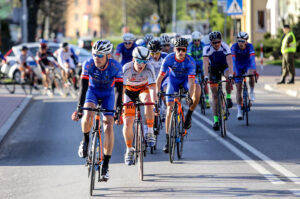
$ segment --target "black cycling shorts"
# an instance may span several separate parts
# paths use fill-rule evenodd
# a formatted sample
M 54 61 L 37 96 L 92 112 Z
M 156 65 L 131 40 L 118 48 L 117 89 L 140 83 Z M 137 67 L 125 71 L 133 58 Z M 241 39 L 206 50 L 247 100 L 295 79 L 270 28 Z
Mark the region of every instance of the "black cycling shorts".
M 209 74 L 210 81 L 217 81 L 222 79 L 222 75 L 224 75 L 225 71 L 229 70 L 228 69 L 228 66 L 226 65 L 224 66 L 214 67 L 210 67 L 210 76 Z

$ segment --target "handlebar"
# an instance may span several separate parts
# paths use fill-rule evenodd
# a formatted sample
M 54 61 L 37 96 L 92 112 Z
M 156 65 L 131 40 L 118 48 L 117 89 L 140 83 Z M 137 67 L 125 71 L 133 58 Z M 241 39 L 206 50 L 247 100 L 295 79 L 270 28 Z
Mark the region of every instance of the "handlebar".
M 123 103 L 122 106 L 137 106 L 135 105 L 141 106 L 154 105 L 156 104 L 152 102 L 148 102 L 144 103 L 139 101 L 134 102 L 136 103 L 132 102 Z
M 100 108 L 96 107 L 98 108 L 83 107 L 78 108 L 81 110 L 93 111 L 96 112 L 113 112 L 113 113 L 117 111 L 114 110 L 109 110 L 105 109 L 98 107 Z

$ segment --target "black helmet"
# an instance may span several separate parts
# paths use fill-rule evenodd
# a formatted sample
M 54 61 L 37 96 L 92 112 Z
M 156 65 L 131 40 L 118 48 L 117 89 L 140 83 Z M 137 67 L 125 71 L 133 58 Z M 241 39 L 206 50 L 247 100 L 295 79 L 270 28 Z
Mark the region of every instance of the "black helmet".
M 68 46 L 68 42 L 64 42 L 60 44 L 60 47 L 64 48 Z
M 24 51 L 24 50 L 28 50 L 28 47 L 26 46 L 22 46 L 21 50 Z
M 177 47 L 187 47 L 188 45 L 188 40 L 184 38 L 180 37 L 178 38 L 176 38 L 174 42 L 174 46 Z
M 222 38 L 221 33 L 217 31 L 216 31 L 209 33 L 209 37 L 210 41 L 217 40 L 217 39 L 221 40 Z
M 161 51 L 161 44 L 159 40 L 152 40 L 148 43 L 147 48 L 148 48 L 150 52 L 156 52 Z

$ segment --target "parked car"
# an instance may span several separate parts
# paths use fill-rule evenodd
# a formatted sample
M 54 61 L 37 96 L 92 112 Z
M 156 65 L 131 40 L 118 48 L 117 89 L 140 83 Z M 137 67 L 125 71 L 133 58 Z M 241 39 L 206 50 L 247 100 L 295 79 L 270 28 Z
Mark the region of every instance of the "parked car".
M 93 41 L 92 43 L 92 38 L 88 37 L 82 37 L 78 39 L 78 47 L 83 48 L 90 51 L 92 49 Z
M 36 43 L 30 43 L 22 44 L 15 46 L 14 46 L 5 54 L 6 60 L 7 58 L 7 63 L 2 66 L 0 71 L 8 75 L 8 77 L 15 79 L 18 83 L 20 80 L 21 74 L 19 70 L 19 65 L 17 62 L 17 57 L 19 57 L 21 50 L 22 46 L 26 45 L 27 46 L 29 51 L 35 56 L 39 48 L 40 44 L 39 42 L 34 42 Z M 91 53 L 88 51 L 82 48 L 80 48 L 74 45 L 70 45 L 70 46 L 78 57 L 79 59 L 79 63 L 83 63 L 87 58 L 91 57 Z M 38 67 L 35 61 L 30 57 L 29 57 L 27 61 L 27 64 L 32 67 L 34 71 L 38 78 L 39 79 L 43 78 L 42 77 L 40 67 Z M 59 49 L 59 44 L 50 42 L 46 45 L 48 45 L 48 49 L 53 53 L 57 50 Z M 53 58 L 48 58 L 51 59 Z

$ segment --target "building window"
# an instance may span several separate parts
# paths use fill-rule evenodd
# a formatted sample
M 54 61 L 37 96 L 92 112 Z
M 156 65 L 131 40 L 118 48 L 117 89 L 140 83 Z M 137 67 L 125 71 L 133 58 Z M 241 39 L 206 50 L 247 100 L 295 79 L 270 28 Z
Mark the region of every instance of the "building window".
M 74 0 L 75 7 L 76 6 L 78 6 L 78 0 Z
M 79 18 L 77 13 L 76 15 L 75 13 L 74 17 L 75 21 L 78 21 L 78 17 Z
M 257 12 L 257 19 L 258 31 L 264 31 L 265 29 L 265 11 L 261 11 L 263 10 Z

